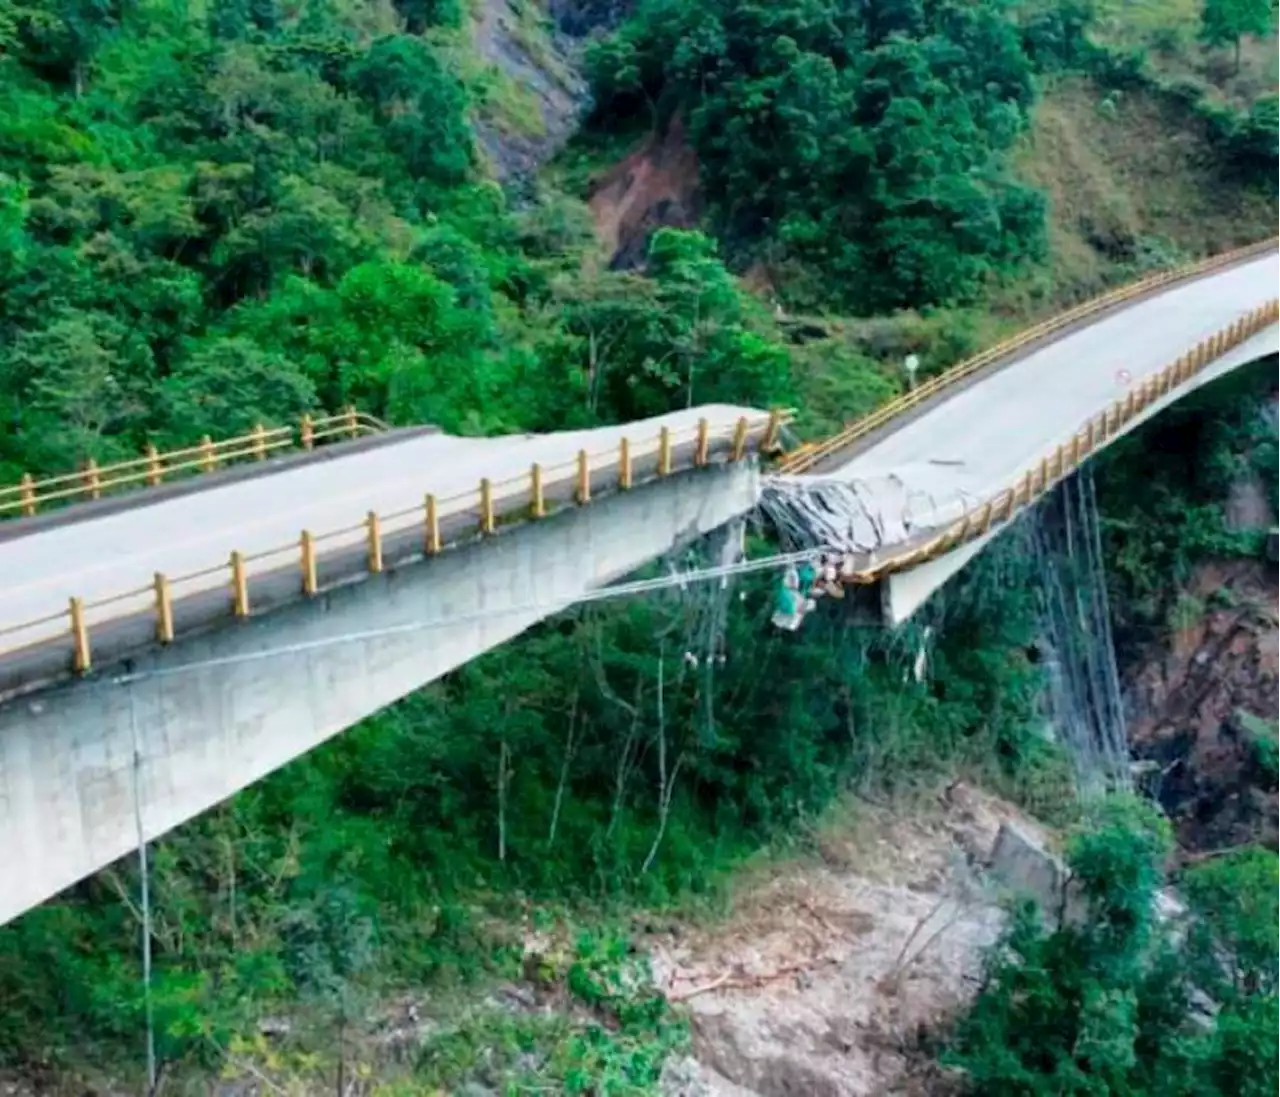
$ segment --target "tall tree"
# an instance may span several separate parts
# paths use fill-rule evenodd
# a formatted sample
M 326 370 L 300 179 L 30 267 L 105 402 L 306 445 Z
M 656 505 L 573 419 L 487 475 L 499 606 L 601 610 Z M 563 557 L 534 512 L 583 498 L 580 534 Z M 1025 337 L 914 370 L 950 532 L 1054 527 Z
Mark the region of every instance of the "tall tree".
M 1204 0 L 1200 36 L 1205 43 L 1214 47 L 1234 46 L 1234 71 L 1239 72 L 1241 60 L 1241 43 L 1245 35 L 1263 36 L 1271 32 L 1275 25 L 1277 8 L 1276 0 Z

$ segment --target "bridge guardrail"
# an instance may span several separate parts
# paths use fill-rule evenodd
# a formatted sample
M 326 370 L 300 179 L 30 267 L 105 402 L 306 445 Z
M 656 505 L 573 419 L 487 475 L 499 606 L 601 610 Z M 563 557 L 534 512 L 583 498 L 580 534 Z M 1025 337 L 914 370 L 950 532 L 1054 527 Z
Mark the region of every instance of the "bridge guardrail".
M 1068 441 L 1058 445 L 1016 481 L 924 543 L 842 576 L 842 582 L 863 585 L 878 582 L 892 574 L 917 567 L 986 535 L 997 525 L 1010 521 L 1016 514 L 1033 504 L 1118 434 L 1151 405 L 1205 369 L 1219 357 L 1280 320 L 1280 297 L 1241 316 L 1234 323 L 1197 344 L 1194 348 L 1157 373 L 1148 376 L 1101 412 L 1091 417 Z
M 742 460 L 752 452 L 774 452 L 781 427 L 794 416 L 788 409 L 713 428 L 704 417 L 696 426 L 675 432 L 664 426 L 656 436 L 637 444 L 625 436 L 609 451 L 579 451 L 574 459 L 553 465 L 531 464 L 527 473 L 502 480 L 482 479 L 474 490 L 443 498 L 427 493 L 420 505 L 385 514 L 369 511 L 361 522 L 318 533 L 303 529 L 295 541 L 251 554 L 233 550 L 225 563 L 177 576 L 158 574 L 147 585 L 93 600 L 71 596 L 65 609 L 38 619 L 0 628 L 0 657 L 10 658 L 52 645 L 65 654 L 60 671 L 88 672 L 93 666 L 93 634 L 106 627 L 145 618 L 153 640 L 171 644 L 182 627 L 184 602 L 221 595 L 221 613 L 243 618 L 253 615 L 255 584 L 292 574 L 291 597 L 313 597 L 359 573 L 374 575 L 392 565 L 440 553 L 453 544 L 495 534 L 500 528 L 526 520 L 539 521 L 565 506 L 587 505 L 600 494 L 621 491 L 689 469 Z
M 902 414 L 1023 348 L 1117 305 L 1162 288 L 1276 249 L 1279 240 L 1272 238 L 1145 278 L 1110 291 L 1027 329 L 948 369 L 848 426 L 844 430 L 817 444 L 800 448 L 782 462 L 777 471 L 793 475 L 809 471 L 821 461 L 854 443 Z
M 37 479 L 26 473 L 18 484 L 0 487 L 0 517 L 16 513 L 29 518 L 47 504 L 99 499 L 105 493 L 140 486 L 154 487 L 184 474 L 213 472 L 243 461 L 264 461 L 271 454 L 288 449 L 309 450 L 322 443 L 349 440 L 389 430 L 386 423 L 350 407 L 340 414 L 315 417 L 304 415 L 296 425 L 269 427 L 259 424 L 250 433 L 214 442 L 208 435 L 199 444 L 161 453 L 151 444 L 141 457 L 99 466 L 92 458 L 75 472 Z

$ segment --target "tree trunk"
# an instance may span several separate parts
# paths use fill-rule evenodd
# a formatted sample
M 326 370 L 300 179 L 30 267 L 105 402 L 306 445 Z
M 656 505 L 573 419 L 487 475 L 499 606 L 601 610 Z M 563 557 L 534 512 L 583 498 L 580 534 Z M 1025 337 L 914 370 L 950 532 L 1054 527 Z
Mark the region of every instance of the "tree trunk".
M 553 806 L 553 810 L 548 833 L 548 849 L 554 846 L 559 818 L 571 763 L 576 746 L 575 736 L 578 705 L 578 694 L 575 693 L 558 781 Z
M 509 760 L 509 748 L 505 738 L 501 743 L 499 763 L 498 784 L 498 861 L 505 863 L 506 847 L 506 823 L 507 789 L 510 775 Z

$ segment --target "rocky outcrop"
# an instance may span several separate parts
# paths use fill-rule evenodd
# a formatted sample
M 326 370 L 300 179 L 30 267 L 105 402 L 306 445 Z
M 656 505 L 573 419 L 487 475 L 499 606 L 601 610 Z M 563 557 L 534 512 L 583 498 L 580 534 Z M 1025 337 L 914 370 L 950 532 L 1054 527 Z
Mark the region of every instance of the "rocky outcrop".
M 590 103 L 589 89 L 580 69 L 584 42 L 592 33 L 614 26 L 630 7 L 625 0 L 483 0 L 476 10 L 473 39 L 478 56 L 495 69 L 505 93 L 493 95 L 474 120 L 477 139 L 499 181 L 515 185 L 528 178 L 563 147 L 577 128 Z
M 547 0 L 547 10 L 561 32 L 574 38 L 583 38 L 595 33 L 614 29 L 635 8 L 636 0 Z
M 1128 681 L 1129 734 L 1134 756 L 1140 760 L 1142 780 L 1172 818 L 1181 847 L 1190 851 L 1210 851 L 1252 841 L 1277 845 L 1277 796 L 1275 778 L 1261 763 L 1257 739 L 1241 713 L 1272 724 L 1276 718 L 1280 672 L 1280 630 L 1277 626 L 1277 578 L 1274 566 L 1258 561 L 1229 561 L 1199 568 L 1183 597 L 1185 611 L 1168 644 L 1133 670 Z
M 1051 853 L 1040 838 L 1015 822 L 1006 822 L 1001 825 L 991 854 L 989 870 L 994 879 L 1015 897 L 1033 899 L 1043 911 L 1055 912 L 1061 908 L 1067 891 L 1068 872 L 1063 862 Z

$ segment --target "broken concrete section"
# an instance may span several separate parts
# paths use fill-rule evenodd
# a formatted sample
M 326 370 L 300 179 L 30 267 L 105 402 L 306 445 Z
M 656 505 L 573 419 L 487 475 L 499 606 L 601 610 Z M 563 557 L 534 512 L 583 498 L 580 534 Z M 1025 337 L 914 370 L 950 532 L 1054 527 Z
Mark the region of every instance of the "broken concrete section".
M 989 859 L 989 873 L 1002 887 L 1016 897 L 1033 899 L 1048 918 L 1056 923 L 1062 917 L 1067 905 L 1070 875 L 1066 865 L 1045 847 L 1042 841 L 1028 829 L 1011 820 L 1005 820 L 1000 826 Z

